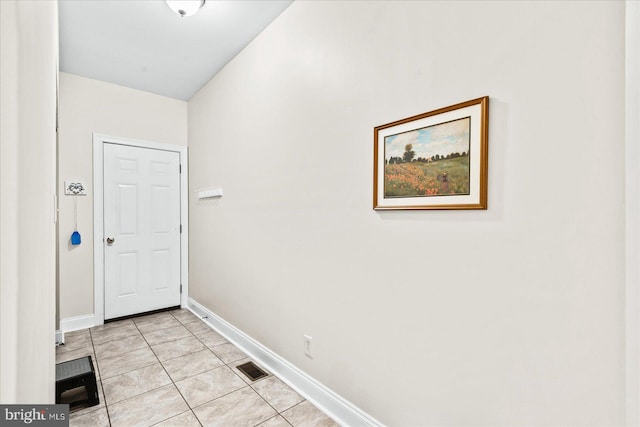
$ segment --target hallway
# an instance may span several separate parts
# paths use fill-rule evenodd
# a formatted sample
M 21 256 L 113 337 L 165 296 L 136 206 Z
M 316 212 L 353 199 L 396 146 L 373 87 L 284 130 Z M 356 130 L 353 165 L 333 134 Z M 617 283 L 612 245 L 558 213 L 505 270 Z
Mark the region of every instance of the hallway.
M 248 361 L 248 357 L 188 310 L 180 309 L 115 322 L 92 328 L 65 334 L 65 344 L 56 348 L 56 363 L 90 355 L 94 361 L 100 398 L 100 405 L 72 411 L 70 426 L 112 426 L 116 427 L 151 426 L 266 426 L 270 427 L 307 426 L 337 426 L 337 424 L 277 378 L 270 375 L 252 382 L 236 367 Z M 63 402 L 73 400 L 76 389 L 63 394 Z

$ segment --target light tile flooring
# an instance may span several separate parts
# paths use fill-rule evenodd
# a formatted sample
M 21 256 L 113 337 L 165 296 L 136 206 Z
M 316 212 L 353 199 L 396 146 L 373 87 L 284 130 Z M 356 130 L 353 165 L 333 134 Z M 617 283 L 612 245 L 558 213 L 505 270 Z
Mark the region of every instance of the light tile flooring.
M 100 399 L 100 405 L 72 411 L 69 425 L 98 427 L 173 426 L 180 427 L 203 426 L 259 426 L 264 427 L 333 426 L 337 424 L 277 378 L 271 375 L 253 382 L 238 370 L 237 366 L 250 360 L 243 352 L 226 340 L 188 310 L 175 310 L 110 323 L 93 328 L 65 334 L 65 344 L 56 348 L 57 363 L 89 355 L 94 359 Z M 74 400 L 79 389 L 63 394 L 63 400 Z

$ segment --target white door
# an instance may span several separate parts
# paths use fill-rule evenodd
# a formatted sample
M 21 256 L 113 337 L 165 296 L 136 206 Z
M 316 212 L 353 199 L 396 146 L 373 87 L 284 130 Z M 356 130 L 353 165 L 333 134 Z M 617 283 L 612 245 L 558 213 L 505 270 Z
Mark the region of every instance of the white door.
M 105 281 L 104 318 L 109 319 L 180 305 L 180 166 L 180 153 L 175 152 L 105 143 L 104 148 L 104 277 Z

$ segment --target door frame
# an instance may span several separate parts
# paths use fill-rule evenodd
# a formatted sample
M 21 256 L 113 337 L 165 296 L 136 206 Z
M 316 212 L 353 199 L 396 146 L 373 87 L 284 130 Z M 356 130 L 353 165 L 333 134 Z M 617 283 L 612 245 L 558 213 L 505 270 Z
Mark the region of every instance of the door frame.
M 188 230 L 188 148 L 184 146 L 118 137 L 94 133 L 93 138 L 93 224 L 94 228 L 93 237 L 94 267 L 94 325 L 104 325 L 104 270 L 105 266 L 104 257 L 104 144 L 108 143 L 141 148 L 161 150 L 179 153 L 181 166 L 180 183 L 180 215 L 182 227 L 182 232 L 180 238 L 181 249 L 180 254 L 181 279 L 182 291 L 180 301 L 183 308 L 188 307 Z
M 625 5 L 625 413 L 627 426 L 637 426 L 640 422 L 640 185 L 640 123 L 638 119 L 640 115 L 640 86 L 637 81 L 640 70 L 640 7 L 638 2 L 626 0 Z

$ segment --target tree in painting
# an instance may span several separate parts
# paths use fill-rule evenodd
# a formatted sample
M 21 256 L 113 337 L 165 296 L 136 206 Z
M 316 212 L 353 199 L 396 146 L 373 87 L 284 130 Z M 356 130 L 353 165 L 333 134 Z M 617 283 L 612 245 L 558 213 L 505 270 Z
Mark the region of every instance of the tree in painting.
M 384 197 L 421 197 L 463 195 L 469 194 L 470 180 L 469 168 L 470 160 L 470 117 L 460 119 L 385 137 L 384 143 L 385 155 L 384 178 Z

